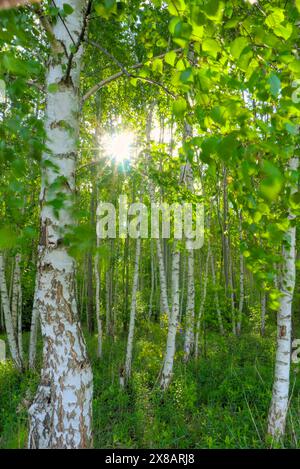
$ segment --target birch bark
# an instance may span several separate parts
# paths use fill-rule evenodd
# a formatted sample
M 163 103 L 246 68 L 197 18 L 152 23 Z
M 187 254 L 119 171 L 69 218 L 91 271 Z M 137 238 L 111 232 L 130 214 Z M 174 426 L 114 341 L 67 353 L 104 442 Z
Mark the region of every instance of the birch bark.
M 16 329 L 14 329 L 7 288 L 5 276 L 5 267 L 4 258 L 2 253 L 0 253 L 0 286 L 2 306 L 3 308 L 5 325 L 9 347 L 11 353 L 12 359 L 16 367 L 21 372 L 23 368 L 22 360 L 19 353 L 17 340 L 16 333 Z
M 138 285 L 139 275 L 139 267 L 141 247 L 141 239 L 139 236 L 136 241 L 136 248 L 135 261 L 134 272 L 132 293 L 131 304 L 130 317 L 128 337 L 127 344 L 125 364 L 125 382 L 129 380 L 131 373 L 132 360 L 133 346 L 134 334 L 135 324 L 136 306 Z M 120 381 L 121 386 L 125 383 L 121 381 Z
M 179 284 L 180 258 L 180 252 L 175 246 L 174 249 L 172 263 L 172 300 L 173 298 L 171 316 L 169 322 L 168 332 L 165 356 L 161 376 L 160 385 L 163 390 L 166 390 L 170 383 L 172 378 L 173 370 L 173 366 L 175 353 L 176 343 L 176 334 L 178 321 L 179 311 L 179 301 L 180 297 Z
M 73 11 L 63 21 L 59 17 L 53 27 L 52 47 L 46 80 L 47 97 L 45 130 L 47 138 L 48 151 L 42 155 L 42 178 L 40 228 L 37 304 L 39 312 L 43 342 L 43 365 L 41 373 L 41 382 L 29 411 L 30 425 L 28 444 L 30 448 L 86 448 L 92 445 L 91 421 L 92 413 L 92 373 L 78 316 L 74 287 L 75 262 L 64 246 L 63 237 L 66 230 L 73 223 L 71 212 L 75 187 L 75 177 L 79 116 L 79 84 L 82 49 L 81 43 L 84 35 L 90 5 L 83 0 L 67 0 Z M 63 8 L 64 0 L 57 0 L 56 4 L 59 9 Z
M 283 264 L 282 272 L 280 305 L 277 317 L 277 345 L 275 365 L 275 372 L 271 404 L 268 419 L 268 433 L 277 441 L 284 435 L 289 399 L 290 367 L 291 357 L 291 336 L 292 314 L 292 304 L 295 285 L 296 271 L 295 267 L 296 257 L 296 228 L 294 224 L 295 216 L 290 209 L 288 215 L 290 226 L 286 234 L 287 242 L 283 247 Z M 292 173 L 298 170 L 299 162 L 297 157 L 292 157 L 289 163 L 289 169 Z M 291 187 L 291 194 L 296 193 L 298 184 L 295 182 Z

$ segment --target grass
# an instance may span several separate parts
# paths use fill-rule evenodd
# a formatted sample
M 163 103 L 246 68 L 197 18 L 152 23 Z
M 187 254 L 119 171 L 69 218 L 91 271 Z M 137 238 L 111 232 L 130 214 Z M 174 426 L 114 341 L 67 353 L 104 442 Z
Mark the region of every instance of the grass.
M 126 337 L 105 341 L 102 361 L 96 358 L 96 336 L 86 337 L 94 374 L 94 399 L 93 403 L 94 421 L 94 447 L 99 448 L 263 448 L 270 445 L 265 443 L 266 422 L 271 396 L 274 362 L 274 337 L 262 339 L 258 335 L 246 334 L 239 339 L 232 337 L 222 337 L 211 332 L 207 334 L 206 347 L 197 363 L 192 360 L 186 367 L 182 362 L 182 336 L 178 336 L 178 349 L 172 383 L 167 393 L 162 393 L 157 384 L 164 348 L 166 331 L 157 324 L 147 324 L 138 328 L 135 344 L 132 378 L 127 390 L 120 389 L 118 378 L 119 368 L 124 360 Z M 20 376 L 8 362 L 0 365 L 0 448 L 21 448 L 27 445 L 27 406 L 34 394 L 39 378 L 38 373 L 26 372 Z M 291 376 L 291 403 L 288 417 L 286 437 L 280 446 L 288 448 L 297 448 L 299 444 L 300 426 L 300 381 L 297 367 L 293 364 Z M 29 342 L 26 333 L 25 344 Z

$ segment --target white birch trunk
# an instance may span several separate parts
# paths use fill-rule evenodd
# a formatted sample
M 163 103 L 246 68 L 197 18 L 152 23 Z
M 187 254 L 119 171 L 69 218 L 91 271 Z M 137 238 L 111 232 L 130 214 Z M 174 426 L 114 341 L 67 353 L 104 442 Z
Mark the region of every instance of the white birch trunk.
M 187 257 L 186 257 L 183 252 L 181 264 L 182 264 L 181 287 L 180 292 L 181 290 L 180 297 L 180 305 L 179 318 L 179 322 L 183 321 L 182 320 L 183 310 L 185 294 L 186 275 L 187 261 Z
M 261 294 L 261 324 L 260 333 L 263 338 L 265 334 L 265 327 L 266 309 L 266 295 L 265 291 L 262 291 Z
M 242 321 L 242 316 L 244 304 L 244 258 L 242 253 L 241 252 L 239 257 L 240 263 L 240 288 L 239 305 L 237 322 L 236 327 L 236 333 L 239 337 L 241 333 Z M 242 235 L 242 217 L 240 212 L 239 214 L 239 232 L 240 244 L 243 240 Z
M 205 265 L 204 278 L 203 285 L 203 289 L 199 310 L 196 327 L 195 340 L 195 359 L 198 359 L 199 353 L 199 343 L 200 329 L 206 298 L 207 289 L 208 275 L 208 270 L 210 254 L 210 246 L 208 246 L 208 250 Z
M 172 378 L 173 370 L 173 366 L 175 354 L 176 346 L 176 336 L 179 312 L 179 302 L 180 298 L 179 283 L 180 259 L 180 251 L 174 247 L 173 257 L 172 264 L 172 306 L 171 316 L 169 322 L 168 332 L 165 356 L 161 376 L 160 385 L 163 390 L 166 390 L 170 383 Z
M 156 239 L 156 248 L 158 261 L 159 273 L 160 284 L 161 298 L 163 310 L 163 313 L 167 314 L 168 318 L 170 318 L 170 310 L 168 300 L 167 286 L 165 269 L 164 258 L 162 250 L 161 243 L 160 239 Z M 153 199 L 151 197 L 151 203 Z
M 23 345 L 22 326 L 22 289 L 21 276 L 20 265 L 18 262 L 18 344 L 19 354 L 22 361 L 23 363 Z
M 106 334 L 108 337 L 111 333 L 111 301 L 110 303 L 111 296 L 110 294 L 111 290 L 110 286 L 111 280 L 111 268 L 108 268 L 110 269 L 106 271 L 105 278 L 105 282 L 106 302 Z
M 33 305 L 32 309 L 31 326 L 30 332 L 29 355 L 29 366 L 30 370 L 35 368 L 36 360 L 36 349 L 38 329 L 38 325 L 39 317 L 37 303 L 38 282 L 38 278 L 36 274 L 35 287 Z
M 19 354 L 16 332 L 14 328 L 13 323 L 9 300 L 5 275 L 5 265 L 3 255 L 4 254 L 0 253 L 0 284 L 1 298 L 4 315 L 5 325 L 9 347 L 13 362 L 18 370 L 22 372 L 23 366 L 22 360 Z
M 215 294 L 214 292 L 216 308 L 218 321 L 219 325 L 219 328 L 221 335 L 224 335 L 224 328 L 223 324 L 222 315 L 219 302 L 219 298 L 217 290 L 215 288 Z M 215 267 L 215 263 L 213 254 L 211 251 L 211 268 L 213 285 L 216 287 L 217 283 L 216 282 Z
M 82 53 L 81 43 L 86 23 L 87 3 L 83 0 L 68 0 L 68 4 L 73 8 L 73 12 L 64 18 L 64 24 L 59 17 L 53 26 L 52 51 L 50 56 L 46 82 L 47 98 L 45 127 L 49 152 L 45 152 L 42 157 L 42 170 L 41 211 L 40 222 L 41 230 L 38 254 L 39 258 L 38 275 L 37 307 L 39 311 L 43 341 L 43 365 L 40 385 L 29 411 L 30 427 L 28 444 L 30 448 L 86 448 L 92 445 L 91 421 L 92 413 L 92 373 L 78 316 L 74 287 L 75 262 L 73 258 L 69 256 L 63 242 L 64 231 L 73 223 L 71 211 L 75 187 L 75 178 L 79 115 L 79 91 L 80 61 Z M 63 206 L 56 207 L 55 200 L 63 195 Z M 55 5 L 62 10 L 64 0 L 57 0 Z
M 166 269 L 163 252 L 160 239 L 156 239 L 156 249 L 158 261 L 159 275 L 160 284 L 161 300 L 163 311 L 163 313 L 167 314 L 170 319 L 170 310 L 168 300 L 168 295 L 166 273 Z M 150 139 L 152 120 L 153 106 L 151 106 L 148 117 L 147 122 L 146 130 L 147 148 L 147 152 L 146 154 L 149 165 L 151 161 L 150 146 Z M 149 193 L 151 205 L 155 203 L 155 191 L 154 184 L 150 178 L 149 183 Z
M 102 358 L 102 335 L 103 337 L 102 326 L 101 314 L 100 303 L 100 282 L 99 259 L 99 255 L 97 251 L 95 258 L 94 271 L 95 269 L 95 281 L 96 307 L 96 311 L 97 333 L 97 354 L 98 358 Z M 97 249 L 99 246 L 99 239 L 97 236 Z
M 136 306 L 138 285 L 139 275 L 139 267 L 141 247 L 141 239 L 139 236 L 136 241 L 136 252 L 135 259 L 134 272 L 132 292 L 131 302 L 130 317 L 128 337 L 127 344 L 125 364 L 125 374 L 124 376 L 126 384 L 130 378 L 131 372 L 133 349 L 134 332 L 135 326 Z M 120 378 L 120 385 L 123 386 L 124 384 L 123 375 Z
M 268 432 L 276 441 L 284 436 L 289 399 L 290 368 L 291 356 L 291 336 L 292 314 L 292 304 L 295 285 L 296 270 L 295 266 L 296 258 L 296 228 L 293 222 L 295 216 L 290 209 L 289 214 L 290 226 L 287 232 L 288 246 L 283 245 L 283 262 L 280 305 L 277 317 L 277 346 L 275 366 L 275 372 L 271 404 L 268 419 Z M 298 171 L 298 158 L 295 157 L 290 159 L 289 168 L 292 171 Z M 297 183 L 290 188 L 293 195 L 297 190 Z
M 185 332 L 184 353 L 184 361 L 187 362 L 190 357 L 194 343 L 195 309 L 195 297 L 194 274 L 194 252 L 193 248 L 190 248 L 190 240 L 187 240 L 186 243 L 188 259 L 187 290 L 186 324 Z M 184 168 L 184 182 L 189 191 L 192 193 L 194 192 L 193 173 L 191 165 L 187 163 Z M 190 127 L 186 125 L 186 132 L 189 137 L 193 136 L 192 135 L 192 131 Z
M 151 287 L 149 303 L 149 307 L 148 318 L 150 319 L 152 315 L 153 305 L 153 300 L 155 284 L 155 267 L 154 258 L 153 241 L 151 238 L 150 243 L 150 253 L 151 273 Z
M 20 254 L 16 254 L 15 258 L 13 274 L 12 287 L 12 288 L 11 311 L 14 330 L 17 331 L 18 327 L 18 298 L 19 290 L 20 264 L 19 266 L 20 260 Z
M 194 253 L 193 249 L 187 249 L 187 265 L 188 269 L 187 278 L 187 296 L 186 319 L 185 337 L 184 346 L 184 360 L 186 363 L 189 359 L 192 351 L 194 340 L 194 330 L 195 308 L 195 297 L 194 274 Z

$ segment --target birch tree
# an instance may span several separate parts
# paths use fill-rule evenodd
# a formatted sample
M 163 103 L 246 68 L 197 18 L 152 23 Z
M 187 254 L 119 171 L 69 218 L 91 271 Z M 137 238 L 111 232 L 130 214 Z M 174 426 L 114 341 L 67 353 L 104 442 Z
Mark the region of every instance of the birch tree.
M 42 17 L 51 46 L 51 51 L 46 79 L 47 97 L 45 126 L 47 139 L 48 151 L 43 153 L 41 165 L 42 169 L 42 186 L 40 198 L 41 203 L 38 277 L 37 307 L 39 311 L 43 341 L 43 364 L 40 384 L 33 402 L 29 410 L 30 424 L 28 444 L 30 448 L 86 448 L 92 445 L 91 421 L 92 413 L 92 373 L 78 316 L 74 287 L 75 262 L 68 253 L 63 241 L 64 232 L 72 224 L 71 209 L 74 194 L 79 112 L 79 93 L 80 63 L 83 50 L 82 45 L 91 4 L 81 0 L 68 0 L 72 11 L 63 21 L 60 16 L 52 26 L 47 18 Z M 63 1 L 57 0 L 57 7 L 63 9 Z
M 180 260 L 180 253 L 179 249 L 175 245 L 172 260 L 172 305 L 171 316 L 169 322 L 167 340 L 165 355 L 161 374 L 160 385 L 163 390 L 167 389 L 171 381 L 173 373 L 173 366 L 175 354 L 176 346 L 176 335 L 178 322 L 179 312 L 179 305 L 180 297 L 179 282 Z
M 289 221 L 289 227 L 286 236 L 286 241 L 282 248 L 282 253 L 283 257 L 282 268 L 280 307 L 277 316 L 277 347 L 276 352 L 274 381 L 271 404 L 268 417 L 268 432 L 276 441 L 284 436 L 289 400 L 290 369 L 291 357 L 291 337 L 292 315 L 292 305 L 296 274 L 295 264 L 296 260 L 296 237 L 295 216 L 290 208 L 288 217 Z M 289 168 L 292 177 L 295 177 L 299 164 L 298 157 L 294 157 L 290 159 Z M 296 180 L 291 187 L 291 194 L 295 193 L 298 188 L 298 184 Z

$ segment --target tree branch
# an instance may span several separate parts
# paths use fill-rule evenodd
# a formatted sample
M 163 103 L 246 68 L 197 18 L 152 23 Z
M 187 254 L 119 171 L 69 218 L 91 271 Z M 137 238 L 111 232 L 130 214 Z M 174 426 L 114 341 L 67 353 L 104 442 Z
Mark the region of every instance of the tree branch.
M 125 75 L 124 69 L 123 65 L 121 71 L 114 74 L 102 80 L 88 90 L 82 98 L 82 102 L 83 104 L 86 100 L 100 89 L 119 78 Z M 138 76 L 136 77 L 133 73 L 128 72 L 128 76 L 135 78 L 143 79 L 158 86 L 165 86 L 158 82 L 154 82 L 154 81 L 145 77 Z M 142 62 L 129 67 L 132 70 L 137 70 L 143 67 L 146 63 Z M 163 58 L 168 52 L 162 54 L 153 58 L 153 60 Z M 175 53 L 180 52 L 183 50 L 181 48 L 174 50 Z M 168 89 L 168 93 L 174 97 L 170 91 Z

